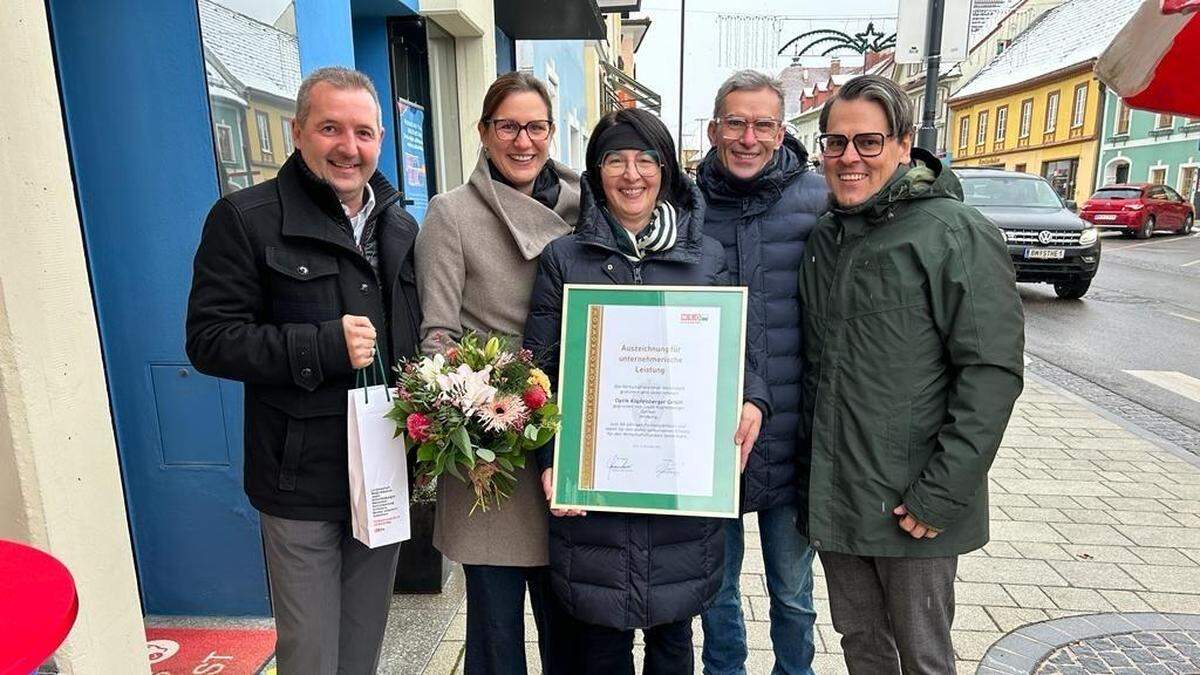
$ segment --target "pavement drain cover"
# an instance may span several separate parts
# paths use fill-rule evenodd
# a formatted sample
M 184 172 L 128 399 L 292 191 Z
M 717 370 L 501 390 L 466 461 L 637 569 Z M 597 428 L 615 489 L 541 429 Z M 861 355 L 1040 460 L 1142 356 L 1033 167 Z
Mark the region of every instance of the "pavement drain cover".
M 1082 640 L 1062 646 L 1047 656 L 1038 666 L 1034 672 L 1038 674 L 1073 675 L 1108 674 L 1200 675 L 1200 631 L 1172 631 L 1141 631 Z

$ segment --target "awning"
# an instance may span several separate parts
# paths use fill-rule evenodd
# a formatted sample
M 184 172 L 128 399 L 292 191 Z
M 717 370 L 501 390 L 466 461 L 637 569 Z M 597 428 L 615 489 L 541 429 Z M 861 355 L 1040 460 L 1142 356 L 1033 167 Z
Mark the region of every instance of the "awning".
M 1096 63 L 1095 74 L 1130 107 L 1163 113 L 1200 117 L 1200 88 L 1196 84 L 1194 64 L 1200 59 L 1200 12 L 1200 0 L 1144 0 L 1143 4 L 1117 35 Z
M 602 106 L 605 112 L 625 107 L 643 107 L 657 114 L 661 114 L 661 97 L 655 92 L 609 63 L 601 61 L 602 71 L 601 80 L 604 100 Z
M 606 27 L 595 0 L 494 0 L 495 24 L 513 40 L 562 39 L 605 39 Z

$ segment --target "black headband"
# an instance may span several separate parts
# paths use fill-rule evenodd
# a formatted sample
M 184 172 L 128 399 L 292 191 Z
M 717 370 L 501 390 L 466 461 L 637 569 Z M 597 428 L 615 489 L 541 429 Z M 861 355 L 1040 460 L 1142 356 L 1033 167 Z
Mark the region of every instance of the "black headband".
M 631 124 L 622 122 L 618 123 L 602 131 L 597 141 L 597 158 L 602 158 L 610 151 L 630 150 L 646 151 L 655 149 Z

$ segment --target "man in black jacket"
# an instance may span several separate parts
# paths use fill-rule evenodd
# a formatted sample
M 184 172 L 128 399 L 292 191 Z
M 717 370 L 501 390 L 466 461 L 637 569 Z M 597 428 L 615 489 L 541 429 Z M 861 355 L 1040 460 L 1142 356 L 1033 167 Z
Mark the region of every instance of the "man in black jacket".
M 413 245 L 418 226 L 402 207 L 399 194 L 376 169 L 383 134 L 381 108 L 373 84 L 364 74 L 344 68 L 323 68 L 312 73 L 300 86 L 292 138 L 296 150 L 276 178 L 220 199 L 209 213 L 195 260 L 187 323 L 187 354 L 199 371 L 245 383 L 245 489 L 261 519 L 277 632 L 276 658 L 280 673 L 374 673 L 385 628 L 399 545 L 370 549 L 351 537 L 347 455 L 347 391 L 355 386 L 356 372 L 381 357 L 387 372 L 398 357 L 416 353 L 420 320 L 413 270 Z
M 827 206 L 828 189 L 821 177 L 808 170 L 806 149 L 783 130 L 783 85 L 767 75 L 750 70 L 737 72 L 719 88 L 708 132 L 713 148 L 698 167 L 698 183 L 707 203 L 704 232 L 722 243 L 734 283 L 748 287 L 747 359 L 769 388 L 770 400 L 762 403 L 767 419 L 753 448 L 743 447 L 742 512 L 757 512 L 767 590 L 770 597 L 770 629 L 775 659 L 774 674 L 809 675 L 815 651 L 813 639 L 812 550 L 797 526 L 806 501 L 797 495 L 798 475 L 807 478 L 808 456 L 800 450 L 801 320 L 798 298 L 799 269 L 808 235 Z M 745 672 L 747 648 L 738 584 L 744 548 L 741 520 L 728 521 L 726 533 L 726 566 L 723 584 L 712 606 L 702 616 L 705 637 L 703 660 L 706 675 L 734 675 Z

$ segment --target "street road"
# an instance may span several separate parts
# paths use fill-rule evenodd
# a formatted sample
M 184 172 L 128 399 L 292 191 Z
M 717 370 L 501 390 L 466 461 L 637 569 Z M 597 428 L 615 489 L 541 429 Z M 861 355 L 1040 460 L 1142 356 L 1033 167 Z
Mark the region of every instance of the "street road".
M 1027 352 L 1200 432 L 1200 231 L 1186 237 L 1161 233 L 1148 240 L 1126 239 L 1115 233 L 1103 235 L 1100 270 L 1085 298 L 1077 301 L 1059 300 L 1047 284 L 1018 284 L 1026 312 Z

